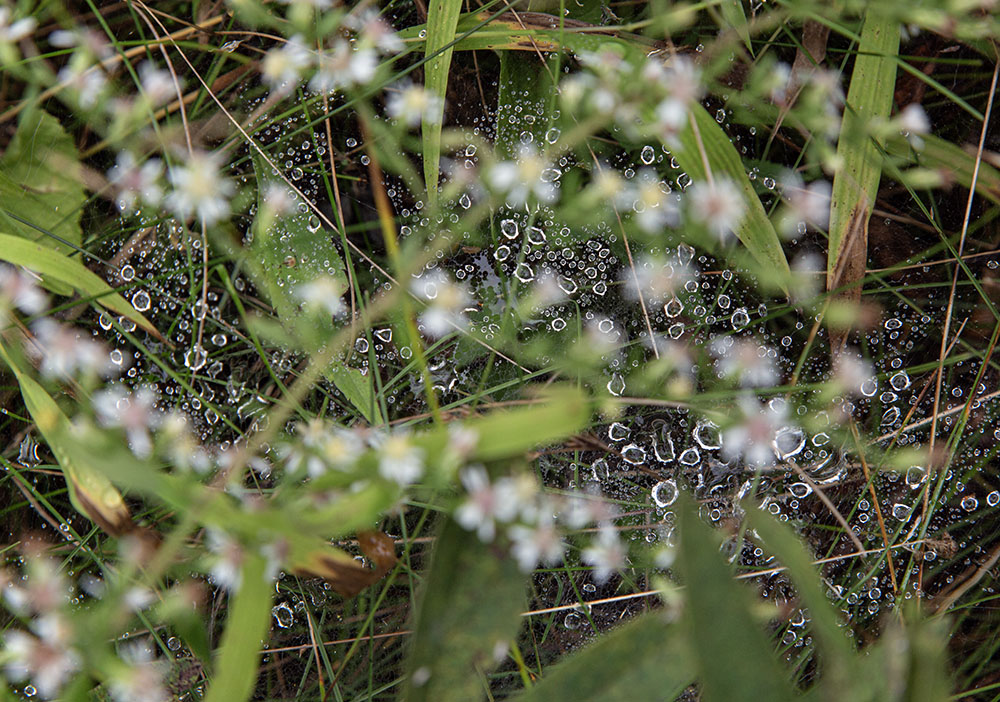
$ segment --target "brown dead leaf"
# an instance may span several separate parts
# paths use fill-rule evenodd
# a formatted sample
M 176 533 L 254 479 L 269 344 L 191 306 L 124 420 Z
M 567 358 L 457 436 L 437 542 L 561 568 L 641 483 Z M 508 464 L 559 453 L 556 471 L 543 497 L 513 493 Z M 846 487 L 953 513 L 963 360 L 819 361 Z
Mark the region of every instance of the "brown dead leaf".
M 319 553 L 306 564 L 298 566 L 294 571 L 303 575 L 322 578 L 328 581 L 336 592 L 345 597 L 353 597 L 385 576 L 396 563 L 395 545 L 392 539 L 383 533 L 374 531 L 366 531 L 358 534 L 359 545 L 364 555 L 374 564 L 375 568 L 368 568 L 353 559 L 335 558 L 332 554 Z

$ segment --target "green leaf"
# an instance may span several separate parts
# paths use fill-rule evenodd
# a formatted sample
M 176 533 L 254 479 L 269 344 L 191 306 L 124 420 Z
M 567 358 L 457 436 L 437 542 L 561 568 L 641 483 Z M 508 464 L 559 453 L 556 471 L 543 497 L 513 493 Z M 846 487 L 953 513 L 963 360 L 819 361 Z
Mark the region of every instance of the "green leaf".
M 440 167 L 441 136 L 443 116 L 443 102 L 446 96 L 448 77 L 454 47 L 443 48 L 454 40 L 462 4 L 462 0 L 429 0 L 426 30 L 425 57 L 430 57 L 424 66 L 425 88 L 430 94 L 441 99 L 442 107 L 436 119 L 424 119 L 422 126 L 422 147 L 425 183 L 429 199 L 433 202 L 436 197 Z
M 572 700 L 576 702 L 632 702 L 636 700 L 674 700 L 693 680 L 693 663 L 682 632 L 675 624 L 667 622 L 661 611 L 639 617 L 598 638 L 594 643 L 568 656 L 547 670 L 541 680 L 528 690 L 515 697 L 516 702 L 547 702 L 551 700 Z
M 249 699 L 256 685 L 260 655 L 263 642 L 268 633 L 271 616 L 271 602 L 274 589 L 266 574 L 266 560 L 259 555 L 247 552 L 243 564 L 240 588 L 231 596 L 225 631 L 222 638 L 219 655 L 212 680 L 205 698 L 205 702 L 244 702 Z
M 844 111 L 837 150 L 841 165 L 833 179 L 827 271 L 831 289 L 855 281 L 848 279 L 834 280 L 834 271 L 845 265 L 840 259 L 844 256 L 864 257 L 867 250 L 867 227 L 880 182 L 883 158 L 878 146 L 869 135 L 869 127 L 875 121 L 888 119 L 892 105 L 900 34 L 900 22 L 872 7 L 866 14 Z M 865 268 L 863 261 L 856 261 L 862 276 Z
M 79 157 L 74 143 L 55 117 L 40 109 L 33 109 L 23 112 L 16 132 L 6 151 L 0 159 L 0 209 L 5 210 L 78 246 L 81 242 L 80 214 L 86 199 L 82 183 Z M 66 252 L 72 249 L 11 218 L 3 217 L 5 226 L 16 235 L 32 240 L 44 241 L 47 246 Z
M 791 530 L 757 507 L 746 505 L 746 514 L 749 527 L 759 534 L 766 548 L 778 557 L 780 563 L 786 567 L 801 599 L 809 610 L 811 630 L 820 642 L 825 657 L 824 683 L 845 690 L 854 683 L 850 675 L 853 659 L 853 649 L 840 625 L 836 611 L 826 595 L 821 581 L 811 558 L 800 541 Z
M 774 276 L 774 282 L 782 289 L 787 291 L 790 271 L 779 237 L 747 175 L 741 158 L 735 147 L 715 119 L 700 105 L 690 105 L 690 113 L 694 118 L 705 152 L 704 159 L 694 129 L 689 123 L 678 136 L 677 143 L 670 145 L 671 153 L 683 170 L 695 180 L 705 181 L 708 175 L 705 166 L 706 159 L 714 177 L 726 176 L 743 192 L 746 210 L 736 234 L 743 245 L 764 271 Z
M 906 139 L 891 139 L 885 146 L 887 153 L 922 167 L 943 171 L 949 174 L 954 180 L 967 189 L 971 187 L 972 179 L 976 163 L 975 147 L 963 148 L 934 135 L 922 135 L 918 138 L 923 142 L 921 149 L 915 151 Z M 976 193 L 995 204 L 1000 204 L 1000 170 L 985 161 L 980 161 L 976 187 Z
M 27 409 L 57 460 L 66 480 L 72 502 L 77 511 L 93 521 L 110 534 L 117 535 L 128 531 L 133 525 L 131 515 L 119 492 L 96 464 L 85 455 L 76 450 L 76 444 L 72 439 L 69 420 L 49 394 L 21 365 L 15 354 L 0 342 L 0 356 L 15 375 Z
M 683 497 L 679 512 L 679 529 L 681 541 L 678 557 L 678 565 L 686 586 L 685 617 L 705 702 L 777 702 L 796 699 L 795 691 L 773 652 L 772 643 L 752 614 L 754 599 L 746 587 L 734 581 L 732 572 L 719 552 L 719 544 L 713 532 L 700 520 L 690 499 Z
M 264 198 L 270 184 L 287 187 L 259 153 L 254 149 L 253 161 L 258 187 L 257 213 L 253 226 L 253 239 L 245 259 L 258 283 L 283 322 L 290 322 L 303 316 L 300 310 L 301 301 L 297 293 L 300 286 L 325 276 L 334 279 L 344 292 L 348 287 L 342 259 L 329 231 L 323 228 L 315 217 L 308 212 L 299 212 L 283 217 L 276 217 Z M 325 322 L 323 331 L 332 331 L 332 323 Z M 312 315 L 309 322 L 315 322 Z
M 516 157 L 521 140 L 521 133 L 526 130 L 532 134 L 536 143 L 544 145 L 544 135 L 551 125 L 555 104 L 554 100 L 556 87 L 552 78 L 552 68 L 541 61 L 536 54 L 524 54 L 512 51 L 501 51 L 500 56 L 500 76 L 498 86 L 496 137 L 495 143 L 498 156 L 506 158 Z M 523 114 L 535 115 L 536 119 L 530 125 L 525 122 Z
M 384 423 L 379 409 L 371 376 L 362 374 L 360 370 L 341 364 L 335 364 L 328 369 L 327 375 L 346 398 L 365 418 L 369 424 L 375 425 Z
M 495 651 L 514 639 L 521 625 L 521 616 L 525 603 L 525 576 L 520 572 L 514 559 L 498 555 L 495 548 L 482 543 L 474 533 L 466 531 L 449 519 L 437 538 L 431 568 L 426 578 L 408 655 L 406 686 L 402 698 L 410 702 L 464 702 L 481 698 L 483 690 L 483 677 L 496 666 Z
M 721 0 L 718 6 L 723 18 L 725 25 L 736 31 L 750 53 L 753 54 L 749 26 L 743 5 L 742 0 Z
M 69 287 L 85 297 L 91 298 L 98 304 L 117 315 L 127 318 L 146 331 L 162 340 L 163 338 L 150 321 L 114 290 L 102 279 L 77 260 L 69 257 L 63 253 L 42 244 L 6 234 L 0 234 L 0 259 L 27 268 L 41 275 L 44 280 L 52 281 Z

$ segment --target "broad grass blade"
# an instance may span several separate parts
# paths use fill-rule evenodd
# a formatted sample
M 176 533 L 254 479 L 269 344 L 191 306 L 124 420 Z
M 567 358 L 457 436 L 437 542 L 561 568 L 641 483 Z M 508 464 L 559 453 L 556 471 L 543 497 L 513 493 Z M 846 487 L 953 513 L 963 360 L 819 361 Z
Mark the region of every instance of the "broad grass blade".
M 440 98 L 442 107 L 437 119 L 424 119 L 422 126 L 422 146 L 425 182 L 429 200 L 433 202 L 436 198 L 440 168 L 441 136 L 443 112 L 443 103 L 446 93 L 451 60 L 454 47 L 442 49 L 454 40 L 462 5 L 461 0 L 430 0 L 428 4 L 428 19 L 426 27 L 425 57 L 429 57 L 424 67 L 425 87 L 431 94 Z

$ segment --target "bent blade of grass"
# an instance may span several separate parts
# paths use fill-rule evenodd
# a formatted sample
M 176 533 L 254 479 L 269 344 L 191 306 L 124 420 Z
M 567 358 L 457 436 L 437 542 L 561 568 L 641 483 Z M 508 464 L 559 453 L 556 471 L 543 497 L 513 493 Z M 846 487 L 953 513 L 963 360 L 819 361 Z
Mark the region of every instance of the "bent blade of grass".
M 957 182 L 967 189 L 971 187 L 973 174 L 976 164 L 976 151 L 974 146 L 961 147 L 937 136 L 929 134 L 919 136 L 923 146 L 917 151 L 906 139 L 891 139 L 885 146 L 887 153 L 892 156 L 920 166 L 945 172 Z M 1000 170 L 983 160 L 979 164 L 979 171 L 976 183 L 976 193 L 995 204 L 1000 204 Z
M 839 136 L 837 154 L 841 165 L 834 178 L 832 189 L 827 270 L 827 290 L 833 290 L 851 286 L 850 298 L 860 300 L 860 282 L 864 277 L 867 260 L 868 224 L 878 191 L 883 161 L 879 147 L 869 135 L 872 123 L 888 118 L 891 111 L 896 72 L 896 61 L 900 40 L 900 26 L 898 20 L 880 14 L 871 7 L 865 17 Z
M 78 261 L 48 246 L 16 236 L 0 233 L 0 259 L 33 271 L 41 276 L 73 289 L 115 314 L 127 318 L 161 341 L 166 341 L 153 324 L 102 279 Z
M 554 666 L 529 690 L 514 698 L 518 702 L 545 702 L 549 700 L 572 700 L 580 702 L 629 702 L 642 699 L 674 700 L 693 680 L 691 655 L 679 627 L 667 620 L 662 612 L 654 612 L 637 618 L 596 639 L 594 643 L 566 657 Z
M 231 597 L 225 632 L 222 638 L 219 656 L 205 702 L 244 702 L 249 699 L 256 685 L 260 654 L 271 617 L 271 601 L 274 590 L 267 575 L 267 563 L 263 557 L 254 553 L 247 553 L 243 563 L 241 583 L 238 589 Z
M 749 590 L 734 581 L 732 572 L 723 559 L 715 535 L 699 518 L 689 498 L 684 497 L 679 514 L 679 529 L 681 536 L 678 564 L 685 581 L 685 615 L 688 639 L 691 643 L 706 702 L 759 702 L 766 699 L 770 702 L 791 701 L 798 697 L 773 652 L 773 645 L 752 613 L 754 602 Z
M 444 48 L 454 40 L 461 10 L 461 0 L 431 0 L 428 4 L 428 19 L 426 27 L 425 55 L 428 59 L 424 67 L 425 89 L 441 101 L 434 119 L 425 119 L 422 124 L 422 145 L 425 183 L 430 203 L 436 201 L 440 168 L 441 136 L 443 117 L 443 103 L 446 96 L 449 71 L 454 47 Z
M 497 553 L 495 547 L 482 543 L 474 532 L 467 532 L 449 518 L 437 539 L 433 557 L 416 618 L 408 656 L 406 688 L 402 697 L 409 702 L 462 702 L 480 698 L 482 691 L 481 675 L 493 669 L 497 665 L 496 651 L 513 640 L 521 626 L 526 594 L 526 576 L 520 572 L 514 559 Z

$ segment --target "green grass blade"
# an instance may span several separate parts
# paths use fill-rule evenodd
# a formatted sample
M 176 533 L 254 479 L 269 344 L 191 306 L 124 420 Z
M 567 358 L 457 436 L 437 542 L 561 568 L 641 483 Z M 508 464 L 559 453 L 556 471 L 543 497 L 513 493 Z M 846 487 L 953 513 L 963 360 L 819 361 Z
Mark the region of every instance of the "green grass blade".
M 749 25 L 743 5 L 742 0 L 721 0 L 718 7 L 726 26 L 736 31 L 749 52 L 753 54 Z
M 141 328 L 158 338 L 163 338 L 149 320 L 109 286 L 106 282 L 75 259 L 69 257 L 63 253 L 40 243 L 7 234 L 0 234 L 0 259 L 36 272 L 45 280 L 51 280 L 74 289 L 83 296 L 91 298 L 98 304 L 113 313 L 124 317 L 134 322 Z
M 972 178 L 976 163 L 975 150 L 970 151 L 937 136 L 928 134 L 919 136 L 923 146 L 917 151 L 904 139 L 889 140 L 885 147 L 888 154 L 919 166 L 945 172 L 966 189 L 971 188 Z M 980 161 L 976 188 L 977 194 L 995 204 L 1000 204 L 1000 170 L 985 161 Z
M 856 259 L 864 257 L 867 250 L 867 226 L 878 190 L 882 168 L 882 154 L 869 135 L 869 128 L 873 121 L 887 119 L 891 111 L 896 72 L 896 56 L 900 43 L 899 21 L 869 8 L 865 18 L 842 121 L 837 151 L 841 165 L 834 178 L 832 190 L 827 273 L 831 289 L 853 281 L 837 275 L 841 280 L 834 280 L 836 269 L 848 265 L 840 260 L 845 255 Z M 860 267 L 860 275 L 864 274 L 864 262 L 853 261 L 854 268 Z
M 429 200 L 435 202 L 440 168 L 441 136 L 443 112 L 443 103 L 446 93 L 451 60 L 454 47 L 442 49 L 454 40 L 462 4 L 460 0 L 431 0 L 428 4 L 428 19 L 426 27 L 425 57 L 429 57 L 424 67 L 425 87 L 431 94 L 441 99 L 442 103 L 439 119 L 424 119 L 422 126 L 422 146 L 425 182 Z
M 215 672 L 204 702 L 244 702 L 249 699 L 256 685 L 258 666 L 263 640 L 267 636 L 271 613 L 271 601 L 274 590 L 269 579 L 265 575 L 267 569 L 265 559 L 257 554 L 247 553 L 242 568 L 242 583 L 231 599 L 226 628 L 221 641 L 219 658 L 215 667 Z
M 732 573 L 719 552 L 719 545 L 714 533 L 702 522 L 689 500 L 685 499 L 680 511 L 679 530 L 682 538 L 677 561 L 686 586 L 685 617 L 705 702 L 776 702 L 795 699 L 796 695 L 782 667 L 773 653 L 773 646 L 752 613 L 754 602 L 748 589 L 734 581 Z
M 514 639 L 522 623 L 521 613 L 525 603 L 525 576 L 520 572 L 514 559 L 497 554 L 495 548 L 480 541 L 475 533 L 466 531 L 449 519 L 437 539 L 431 569 L 427 575 L 410 645 L 406 689 L 402 697 L 409 702 L 462 702 L 481 698 L 483 684 L 481 676 L 496 667 L 495 651 Z
M 667 621 L 662 612 L 654 612 L 640 617 L 600 637 L 591 645 L 565 658 L 546 672 L 543 678 L 530 689 L 514 699 L 518 702 L 546 702 L 550 700 L 573 700 L 577 702 L 630 702 L 634 700 L 675 699 L 693 680 L 693 662 L 679 627 Z

